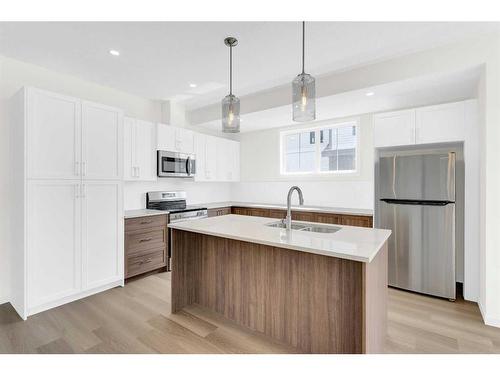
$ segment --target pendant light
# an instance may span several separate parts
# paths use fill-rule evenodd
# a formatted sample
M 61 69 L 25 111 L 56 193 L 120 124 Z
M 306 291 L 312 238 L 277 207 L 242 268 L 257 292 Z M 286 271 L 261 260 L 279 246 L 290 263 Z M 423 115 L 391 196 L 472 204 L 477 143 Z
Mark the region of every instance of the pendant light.
M 316 116 L 315 97 L 315 78 L 305 72 L 305 22 L 302 22 L 302 72 L 293 80 L 292 85 L 293 116 L 293 121 L 302 122 L 315 120 Z
M 227 37 L 224 41 L 225 45 L 229 47 L 230 53 L 230 58 L 229 62 L 230 66 L 230 86 L 229 95 L 223 98 L 222 103 L 222 131 L 226 133 L 238 133 L 240 130 L 240 99 L 233 95 L 232 90 L 232 48 L 238 44 L 238 40 L 233 37 Z

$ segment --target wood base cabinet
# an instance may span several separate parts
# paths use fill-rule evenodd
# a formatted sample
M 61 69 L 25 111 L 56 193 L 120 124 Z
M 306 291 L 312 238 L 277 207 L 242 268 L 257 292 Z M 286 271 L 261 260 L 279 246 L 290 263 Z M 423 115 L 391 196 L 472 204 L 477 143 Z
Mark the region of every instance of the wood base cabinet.
M 168 230 L 167 226 L 168 220 L 167 214 L 153 216 L 125 219 L 125 279 L 129 278 L 167 267 L 168 263 Z
M 333 224 L 367 227 L 373 227 L 373 216 L 352 215 L 328 213 L 321 213 L 317 212 L 292 210 L 292 218 L 293 220 Z M 241 207 L 233 206 L 231 209 L 231 213 L 235 214 L 251 216 L 269 217 L 270 218 L 282 219 L 286 217 L 286 210 L 248 207 Z

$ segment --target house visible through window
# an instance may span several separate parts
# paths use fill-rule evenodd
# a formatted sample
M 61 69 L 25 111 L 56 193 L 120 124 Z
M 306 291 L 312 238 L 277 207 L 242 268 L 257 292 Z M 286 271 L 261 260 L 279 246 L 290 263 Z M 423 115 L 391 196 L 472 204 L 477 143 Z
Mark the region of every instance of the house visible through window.
M 357 126 L 356 121 L 319 128 L 294 131 L 292 132 L 288 131 L 281 134 L 282 151 L 281 160 L 282 174 L 307 173 L 338 172 L 351 172 L 356 171 Z

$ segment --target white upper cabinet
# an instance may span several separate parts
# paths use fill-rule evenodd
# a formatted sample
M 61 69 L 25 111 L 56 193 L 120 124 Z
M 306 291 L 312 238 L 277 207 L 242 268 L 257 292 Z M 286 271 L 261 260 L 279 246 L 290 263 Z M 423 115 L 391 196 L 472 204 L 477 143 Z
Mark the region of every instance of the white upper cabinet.
M 387 113 L 377 114 L 373 116 L 374 133 L 374 147 L 386 147 L 403 145 L 426 144 L 445 142 L 449 142 L 464 141 L 466 133 L 465 124 L 466 124 L 465 113 L 466 101 L 451 103 L 393 112 Z
M 123 174 L 124 180 L 131 180 L 135 179 L 136 173 L 136 168 L 135 161 L 136 163 L 135 150 L 136 145 L 135 138 L 136 138 L 135 131 L 136 130 L 135 123 L 135 119 L 127 117 L 124 117 L 123 125 L 123 129 L 124 137 L 123 135 L 124 145 L 123 149 L 124 161 L 124 165 Z
M 158 124 L 157 129 L 157 150 L 178 152 L 191 154 L 194 153 L 194 132 L 187 129 L 182 128 L 164 124 Z
M 130 118 L 124 118 L 124 180 L 131 180 L 151 181 L 156 180 L 156 127 L 154 123 L 146 121 Z
M 196 159 L 196 164 L 195 181 L 206 181 L 206 170 L 205 166 L 206 162 L 206 140 L 207 136 L 200 133 L 196 133 L 194 141 L 194 151 Z
M 74 179 L 79 177 L 81 169 L 80 149 L 81 135 L 81 105 L 78 99 L 36 89 L 28 89 L 27 94 L 27 132 L 28 136 L 27 143 L 27 178 L 36 178 Z
M 163 124 L 157 124 L 157 149 L 165 151 L 177 151 L 176 132 L 176 128 L 172 126 Z
M 123 116 L 121 111 L 117 109 L 103 105 L 89 102 L 82 102 L 82 174 L 85 179 L 98 179 L 113 180 L 122 179 L 123 161 L 123 129 L 122 124 L 123 120 Z
M 81 198 L 82 204 L 82 266 L 83 272 L 82 289 L 87 290 L 123 279 L 123 262 L 124 258 L 123 247 L 123 223 L 122 216 L 123 202 L 122 183 L 115 181 L 87 181 L 82 184 Z
M 156 180 L 156 151 L 155 147 L 156 143 L 156 127 L 154 123 L 137 119 L 136 124 L 136 145 L 135 149 L 136 157 L 136 162 L 138 170 L 139 179 L 147 181 Z
M 194 132 L 186 129 L 178 128 L 177 135 L 178 133 L 179 145 L 179 151 L 184 153 L 188 153 L 190 154 L 194 153 Z
M 229 181 L 231 160 L 230 162 L 231 157 L 230 152 L 229 141 L 223 138 L 216 138 L 217 147 L 216 148 L 216 163 L 217 167 L 216 174 L 216 181 Z
M 398 111 L 373 115 L 374 137 L 374 147 L 385 147 L 414 144 L 415 142 L 415 110 L 404 110 L 402 111 Z
M 432 143 L 439 142 L 462 141 L 465 139 L 465 102 L 459 102 L 420 108 L 416 108 L 416 143 Z
M 218 138 L 213 136 L 206 136 L 205 170 L 205 179 L 208 181 L 215 181 L 217 177 L 217 170 L 218 166 L 217 161 L 217 153 L 218 141 L 217 143 Z
M 217 137 L 196 133 L 195 136 L 195 144 L 196 166 L 196 170 L 195 181 L 217 181 L 217 174 L 216 174 L 218 162 L 217 155 Z
M 239 181 L 239 143 L 235 141 L 229 140 L 222 138 L 217 138 L 216 158 L 217 162 L 217 166 L 216 175 L 217 181 L 226 181 L 230 182 L 235 181 Z
M 196 170 L 195 181 L 239 181 L 239 142 L 228 140 L 226 139 L 197 133 L 195 137 Z
M 231 144 L 232 144 L 231 148 L 232 152 L 232 168 L 231 175 L 232 181 L 240 181 L 240 143 L 232 140 Z

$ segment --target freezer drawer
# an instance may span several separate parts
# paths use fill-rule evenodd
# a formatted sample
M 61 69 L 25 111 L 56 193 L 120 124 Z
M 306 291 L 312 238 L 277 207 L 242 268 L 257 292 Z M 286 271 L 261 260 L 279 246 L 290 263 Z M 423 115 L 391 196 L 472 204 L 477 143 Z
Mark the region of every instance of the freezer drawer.
M 378 227 L 392 230 L 388 245 L 389 255 L 389 285 L 409 290 L 451 299 L 455 299 L 455 204 L 448 204 L 440 206 L 432 205 L 418 205 L 387 203 L 380 200 L 380 222 Z
M 451 152 L 449 153 L 423 154 L 417 155 L 399 155 L 380 157 L 380 174 L 379 179 L 380 189 L 379 198 L 406 199 L 440 201 L 455 201 L 455 153 Z

